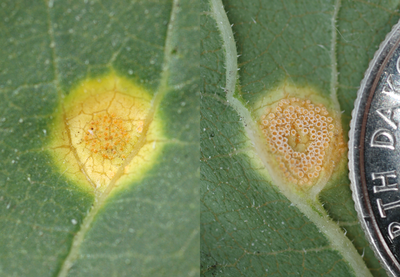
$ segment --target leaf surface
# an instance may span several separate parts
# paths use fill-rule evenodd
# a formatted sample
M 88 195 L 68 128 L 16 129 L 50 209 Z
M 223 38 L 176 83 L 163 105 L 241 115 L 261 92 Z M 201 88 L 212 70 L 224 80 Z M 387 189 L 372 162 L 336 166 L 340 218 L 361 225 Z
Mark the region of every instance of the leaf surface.
M 201 135 L 201 266 L 202 276 L 360 276 L 387 276 L 370 248 L 358 221 L 349 186 L 347 165 L 343 163 L 336 170 L 322 191 L 310 202 L 300 200 L 284 190 L 271 176 L 271 172 L 267 171 L 253 134 L 255 130 L 260 98 L 267 95 L 283 82 L 289 81 L 299 86 L 310 86 L 317 89 L 320 95 L 336 103 L 342 114 L 342 124 L 346 139 L 352 110 L 358 87 L 370 60 L 379 45 L 399 18 L 397 11 L 398 3 L 393 1 L 263 1 L 227 1 L 203 1 L 201 21 L 201 74 L 202 78 Z
M 193 276 L 197 274 L 199 257 L 198 162 L 199 99 L 196 93 L 198 89 L 198 9 L 195 1 L 56 1 L 35 1 L 19 0 L 0 3 L 0 237 L 0 276 L 133 276 Z M 50 153 L 49 143 L 54 131 L 54 118 L 61 112 L 59 108 L 73 87 L 85 78 L 98 78 L 112 71 L 139 84 L 152 93 L 155 118 L 160 119 L 163 136 L 159 141 L 151 141 L 162 152 L 139 180 L 135 180 L 100 201 L 93 191 L 82 189 L 56 167 Z

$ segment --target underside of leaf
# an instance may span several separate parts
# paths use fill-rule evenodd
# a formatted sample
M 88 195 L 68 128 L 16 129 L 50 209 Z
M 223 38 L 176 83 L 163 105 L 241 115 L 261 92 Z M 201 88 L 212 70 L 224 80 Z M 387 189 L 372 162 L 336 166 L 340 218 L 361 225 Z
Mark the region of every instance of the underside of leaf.
M 288 184 L 294 189 L 305 191 L 314 186 L 323 187 L 329 179 L 333 171 L 345 152 L 346 148 L 343 137 L 339 113 L 330 108 L 329 102 L 322 98 L 314 89 L 307 87 L 300 87 L 284 84 L 271 93 L 269 97 L 263 98 L 258 123 L 266 142 L 267 150 L 266 154 L 269 159 L 271 166 L 277 174 L 277 178 L 281 178 L 283 184 Z
M 333 181 L 339 181 L 338 177 L 346 174 L 343 135 L 341 120 L 342 111 L 336 96 L 337 78 L 335 50 L 336 46 L 336 27 L 335 22 L 340 2 L 330 3 L 315 15 L 309 15 L 307 7 L 304 12 L 299 6 L 282 16 L 283 22 L 277 21 L 279 8 L 274 6 L 278 1 L 266 6 L 262 3 L 210 0 L 210 8 L 206 9 L 204 22 L 207 29 L 204 41 L 204 72 L 205 80 L 204 93 L 210 98 L 221 98 L 222 108 L 213 103 L 206 107 L 202 115 L 208 122 L 204 124 L 203 131 L 218 133 L 232 143 L 232 150 L 215 139 L 216 135 L 203 139 L 204 171 L 204 191 L 202 220 L 203 258 L 204 275 L 230 275 L 245 276 L 251 269 L 254 276 L 275 275 L 292 275 L 371 276 L 362 258 L 337 223 L 332 221 L 324 207 L 318 200 L 322 189 L 331 186 Z M 325 122 L 333 133 L 324 151 L 318 176 L 310 182 L 291 185 L 284 173 L 286 165 L 281 169 L 277 158 L 285 159 L 269 142 L 271 119 L 266 118 L 272 113 L 274 118 L 291 106 L 294 110 L 301 108 L 325 118 L 321 123 Z M 313 140 L 308 134 L 300 134 L 296 142 L 296 134 L 290 134 L 296 122 L 289 124 L 288 128 L 281 122 L 274 122 L 275 128 L 287 129 L 287 148 L 304 155 Z M 314 247 L 302 248 L 307 257 L 296 265 L 293 252 L 298 245 L 292 238 L 313 239 L 321 235 L 325 241 L 318 244 L 320 248 L 314 253 Z M 294 223 L 289 223 L 289 227 L 275 224 L 285 225 L 287 214 L 291 214 L 294 206 L 317 231 L 304 232 L 304 225 L 295 227 Z M 321 44 L 316 45 L 315 40 L 310 39 L 312 47 L 304 47 L 304 30 L 298 31 L 295 18 L 314 28 L 311 34 L 318 34 Z M 302 59 L 314 58 L 317 52 L 327 64 L 319 67 L 312 63 L 308 68 Z M 242 128 L 233 125 L 234 116 L 225 116 L 228 110 L 225 106 L 232 107 L 233 112 L 243 124 Z M 285 207 L 275 207 L 275 201 L 281 201 L 280 196 L 292 204 Z M 321 261 L 330 261 L 329 270 L 320 269 Z M 301 119 L 298 125 L 310 125 L 311 117 Z M 285 259 L 277 261 L 277 256 L 284 251 Z M 312 268 L 307 266 L 304 260 L 314 261 Z M 324 256 L 322 249 L 329 252 L 330 257 Z M 232 137 L 246 133 L 246 138 Z M 268 205 L 263 215 L 259 209 Z M 282 80 L 290 80 L 290 84 L 282 84 Z M 339 260 L 346 265 L 336 267 Z M 314 51 L 302 54 L 305 49 Z M 286 134 L 280 135 L 282 143 Z M 272 193 L 273 189 L 279 190 L 278 194 Z M 289 218 L 298 218 L 293 213 Z M 284 11 L 290 5 L 287 1 Z M 324 21 L 320 26 L 314 23 Z M 223 60 L 224 68 L 219 67 Z M 327 51 L 327 45 L 333 52 Z M 316 170 L 315 166 L 308 171 Z M 257 159 L 262 165 L 255 163 Z M 311 268 L 312 273 L 306 271 Z

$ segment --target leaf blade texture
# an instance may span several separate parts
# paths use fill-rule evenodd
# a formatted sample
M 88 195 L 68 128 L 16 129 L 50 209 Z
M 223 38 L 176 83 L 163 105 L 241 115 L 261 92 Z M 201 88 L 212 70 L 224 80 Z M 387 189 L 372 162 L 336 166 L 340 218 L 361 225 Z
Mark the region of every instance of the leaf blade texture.
M 197 275 L 198 270 L 199 248 L 198 229 L 198 146 L 199 112 L 197 60 L 198 44 L 195 39 L 198 28 L 198 13 L 195 1 L 42 1 L 21 1 L 2 1 L 0 12 L 2 19 L 0 25 L 0 89 L 1 107 L 0 142 L 1 170 L 0 177 L 1 221 L 1 250 L 0 275 L 8 276 L 133 276 Z M 110 194 L 98 209 L 85 232 L 80 232 L 82 225 L 96 203 L 96 196 L 91 192 L 78 187 L 54 165 L 48 147 L 54 121 L 59 105 L 77 83 L 86 78 L 95 78 L 114 71 L 151 91 L 156 102 L 154 116 L 162 119 L 163 136 L 154 147 L 162 147 L 162 153 L 140 180 L 130 182 L 123 190 Z M 66 271 L 59 273 L 72 250 L 76 253 Z M 77 234 L 83 237 L 75 246 Z
M 275 96 L 267 94 L 286 81 L 301 87 L 313 87 L 340 112 L 346 141 L 351 112 L 359 84 L 376 49 L 398 19 L 398 14 L 393 10 L 399 3 L 389 2 L 370 2 L 332 1 L 324 3 L 318 2 L 262 1 L 252 2 L 230 1 L 203 1 L 201 23 L 201 73 L 203 80 L 201 118 L 201 276 L 266 276 L 270 275 L 285 276 L 290 274 L 310 276 L 314 274 L 326 276 L 365 276 L 365 271 L 374 276 L 387 276 L 369 247 L 358 221 L 351 196 L 346 163 L 342 163 L 315 198 L 308 198 L 308 202 L 285 191 L 266 169 L 252 134 L 259 109 L 263 107 L 260 99 Z M 222 29 L 229 27 L 233 35 L 232 43 L 236 46 L 237 57 L 230 56 L 231 48 Z M 212 7 L 214 3 L 226 13 L 228 22 L 224 28 Z M 328 225 L 340 230 L 341 236 L 345 235 L 342 246 L 333 242 L 340 236 L 326 231 Z M 232 93 L 232 70 L 230 58 L 237 59 L 237 79 Z M 346 257 L 345 252 L 351 248 L 354 253 Z M 320 218 L 312 215 L 320 212 Z M 311 207 L 311 213 L 305 207 Z

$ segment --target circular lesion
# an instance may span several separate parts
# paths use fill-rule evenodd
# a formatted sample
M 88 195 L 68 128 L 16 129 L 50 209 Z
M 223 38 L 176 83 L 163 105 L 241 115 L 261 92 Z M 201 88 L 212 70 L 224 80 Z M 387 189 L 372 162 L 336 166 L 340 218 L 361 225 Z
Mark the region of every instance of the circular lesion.
M 123 184 L 130 184 L 132 180 L 139 180 L 155 161 L 155 157 L 161 154 L 161 147 L 149 142 L 162 137 L 162 126 L 160 118 L 154 118 L 153 94 L 149 91 L 134 82 L 112 71 L 97 78 L 87 78 L 78 83 L 60 103 L 59 110 L 55 117 L 49 143 L 49 149 L 56 165 L 64 175 L 73 180 L 76 185 L 90 192 L 100 193 Z
M 341 133 L 340 125 L 336 127 L 334 118 L 329 112 L 324 105 L 320 104 L 315 105 L 308 100 L 292 97 L 281 100 L 271 108 L 267 109 L 260 119 L 260 127 L 267 141 L 267 145 L 273 156 L 280 170 L 289 182 L 301 185 L 305 184 L 309 185 L 315 183 L 322 171 L 328 172 L 332 171 L 332 162 L 328 160 L 332 153 L 336 156 L 341 155 L 345 148 Z
M 67 110 L 66 125 L 71 133 L 71 144 L 75 151 L 83 170 L 92 181 L 96 188 L 104 186 L 113 178 L 121 166 L 124 166 L 125 161 L 129 162 L 130 156 L 137 145 L 140 137 L 144 135 L 145 121 L 148 115 L 150 108 L 150 102 L 143 99 L 114 90 L 109 91 L 97 92 L 90 93 L 79 105 L 74 105 L 71 111 Z

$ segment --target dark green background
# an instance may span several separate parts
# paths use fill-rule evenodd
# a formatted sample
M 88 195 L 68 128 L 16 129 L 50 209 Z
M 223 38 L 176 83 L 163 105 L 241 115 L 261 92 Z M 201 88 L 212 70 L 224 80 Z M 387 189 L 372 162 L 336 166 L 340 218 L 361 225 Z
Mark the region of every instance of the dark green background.
M 47 147 L 58 105 L 74 86 L 83 78 L 100 76 L 112 70 L 144 86 L 160 100 L 155 115 L 162 123 L 165 136 L 161 155 L 139 183 L 133 183 L 124 190 L 112 195 L 98 213 L 79 250 L 79 256 L 70 272 L 69 276 L 197 276 L 199 263 L 198 159 L 199 155 L 198 36 L 198 9 L 195 1 L 49 1 L 8 0 L 0 2 L 0 276 L 56 276 L 69 251 L 74 236 L 94 202 L 94 197 L 78 188 L 54 166 Z

